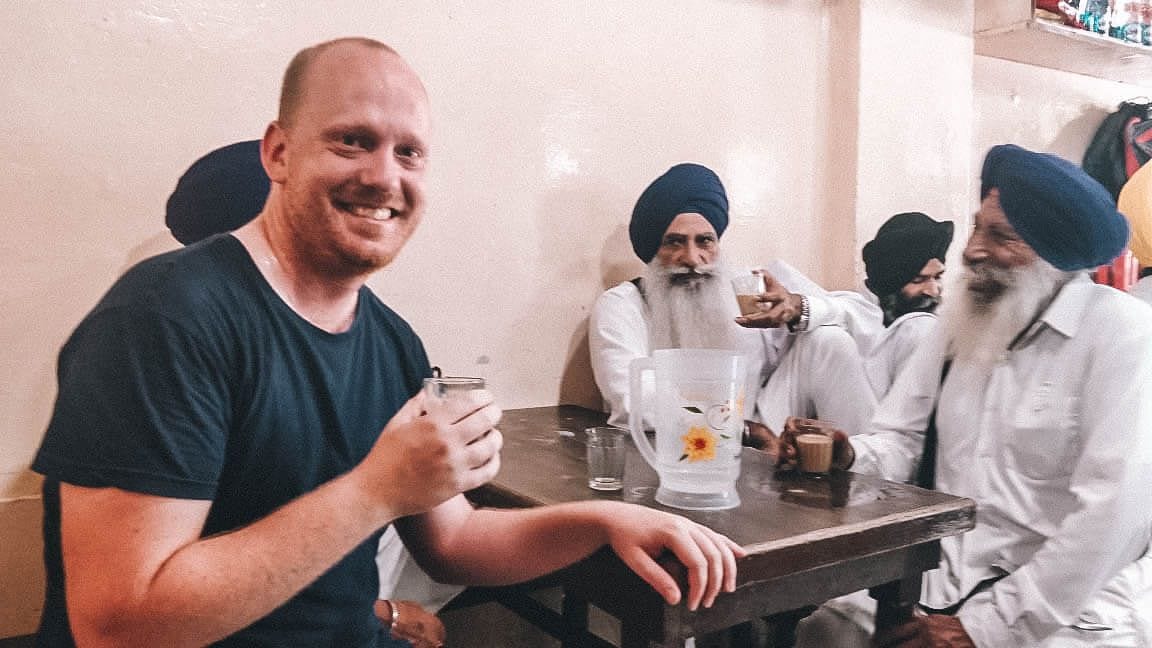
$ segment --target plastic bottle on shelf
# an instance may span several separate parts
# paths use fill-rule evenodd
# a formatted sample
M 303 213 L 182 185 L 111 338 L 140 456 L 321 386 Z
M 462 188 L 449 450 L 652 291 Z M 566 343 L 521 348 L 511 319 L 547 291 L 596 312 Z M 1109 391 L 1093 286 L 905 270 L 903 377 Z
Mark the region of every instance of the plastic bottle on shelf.
M 1100 34 L 1108 34 L 1112 2 L 1108 0 L 1080 0 L 1078 20 L 1085 30 Z
M 1139 44 L 1143 43 L 1143 31 L 1141 26 L 1142 2 L 1138 0 L 1120 0 L 1114 4 L 1112 15 L 1110 35 L 1118 39 L 1128 42 Z
M 1152 45 L 1152 0 L 1141 0 L 1140 11 L 1140 20 L 1142 32 L 1141 43 L 1146 46 Z

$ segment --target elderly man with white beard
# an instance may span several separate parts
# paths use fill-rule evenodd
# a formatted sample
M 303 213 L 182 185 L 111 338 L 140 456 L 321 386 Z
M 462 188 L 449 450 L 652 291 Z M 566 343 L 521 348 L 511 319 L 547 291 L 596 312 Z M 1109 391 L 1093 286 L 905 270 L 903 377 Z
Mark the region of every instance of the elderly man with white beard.
M 628 230 L 635 254 L 647 264 L 642 277 L 611 288 L 598 298 L 590 318 L 590 349 L 596 382 L 611 411 L 610 424 L 627 425 L 629 413 L 629 366 L 632 360 L 665 348 L 717 348 L 743 351 L 749 359 L 748 393 L 757 395 L 755 406 L 745 410 L 745 418 L 778 432 L 789 415 L 819 416 L 852 431 L 863 430 L 875 407 L 875 398 L 864 375 L 859 348 L 853 337 L 876 334 L 882 327 L 880 310 L 855 292 L 827 292 L 787 264 L 777 261 L 763 268 L 768 288 L 760 298 L 764 310 L 751 318 L 740 317 L 730 279 L 735 275 L 721 261 L 719 240 L 728 225 L 728 202 L 724 186 L 714 172 L 698 164 L 677 164 L 650 184 L 636 203 Z M 775 437 L 766 429 L 753 424 L 749 445 L 775 444 Z
M 1148 554 L 1152 517 L 1147 501 L 1152 482 L 1152 308 L 1127 294 L 1092 282 L 1086 272 L 1113 259 L 1123 248 L 1130 232 L 1107 191 L 1077 167 L 1057 157 L 1003 144 L 990 150 L 983 165 L 980 207 L 963 258 L 966 275 L 943 309 L 939 336 L 915 355 L 877 411 L 872 432 L 844 439 L 856 453 L 852 470 L 877 472 L 890 479 L 908 480 L 923 452 L 923 466 L 934 467 L 936 489 L 973 499 L 978 504 L 978 525 L 966 535 L 943 540 L 941 567 L 926 574 L 921 600 L 922 614 L 874 639 L 883 648 L 931 646 L 984 647 L 1151 646 L 1152 642 L 1152 558 Z M 786 434 L 781 447 L 782 459 L 795 452 Z

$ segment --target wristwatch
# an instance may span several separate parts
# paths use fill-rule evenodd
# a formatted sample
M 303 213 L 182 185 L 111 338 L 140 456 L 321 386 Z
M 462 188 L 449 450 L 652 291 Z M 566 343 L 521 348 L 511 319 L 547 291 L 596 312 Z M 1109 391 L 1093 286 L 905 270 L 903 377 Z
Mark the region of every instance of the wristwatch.
M 809 298 L 801 293 L 800 298 L 801 302 L 800 309 L 800 314 L 793 324 L 793 322 L 788 323 L 788 327 L 789 331 L 794 333 L 807 331 L 809 327 L 810 321 L 811 310 Z

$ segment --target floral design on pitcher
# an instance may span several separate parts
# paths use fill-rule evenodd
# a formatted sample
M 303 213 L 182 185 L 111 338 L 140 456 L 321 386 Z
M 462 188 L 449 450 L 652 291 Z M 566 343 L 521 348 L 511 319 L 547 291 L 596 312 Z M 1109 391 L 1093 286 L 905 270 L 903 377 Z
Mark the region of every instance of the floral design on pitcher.
M 732 408 L 726 403 L 710 406 L 705 414 L 705 420 L 711 430 L 720 431 L 724 431 L 729 428 L 731 420 Z
M 694 426 L 689 428 L 688 433 L 681 438 L 684 443 L 684 453 L 680 456 L 679 461 L 687 461 L 692 462 L 714 460 L 717 443 L 717 437 L 705 426 Z
M 726 402 L 709 406 L 706 412 L 695 406 L 683 406 L 684 410 L 704 417 L 705 422 L 710 429 L 719 432 L 721 438 L 728 439 L 732 437 L 722 432 L 730 430 L 733 407 L 730 402 Z
M 695 406 L 682 406 L 682 409 L 692 414 L 695 425 L 689 424 L 688 432 L 680 438 L 684 443 L 684 450 L 678 461 L 694 462 L 715 460 L 718 445 L 723 441 L 731 439 L 731 435 L 724 433 L 731 428 L 734 402 L 727 401 L 722 403 L 711 405 L 705 410 Z

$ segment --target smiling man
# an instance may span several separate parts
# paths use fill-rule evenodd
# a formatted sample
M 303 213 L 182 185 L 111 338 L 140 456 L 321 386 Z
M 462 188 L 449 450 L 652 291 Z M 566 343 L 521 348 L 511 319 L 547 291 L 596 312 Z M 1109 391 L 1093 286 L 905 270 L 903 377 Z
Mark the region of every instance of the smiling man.
M 297 54 L 285 75 L 279 118 L 267 127 L 260 154 L 272 188 L 262 213 L 242 228 L 143 262 L 125 274 L 78 327 L 60 353 L 57 403 L 33 468 L 44 474 L 46 602 L 38 640 L 40 646 L 382 646 L 389 642 L 373 610 L 379 581 L 373 559 L 382 529 L 393 522 L 423 568 L 442 581 L 496 585 L 524 580 L 561 568 L 607 545 L 671 604 L 710 605 L 722 590 L 733 590 L 739 546 L 701 525 L 653 509 L 605 501 L 514 511 L 474 510 L 461 493 L 488 482 L 500 468 L 500 409 L 486 390 L 428 412 L 419 390 L 430 369 L 420 339 L 364 283 L 395 258 L 423 217 L 430 136 L 428 97 L 417 75 L 391 48 L 370 39 L 350 38 L 323 43 Z M 653 558 L 672 551 L 687 567 L 690 588 L 684 593 Z
M 261 161 L 260 140 L 251 140 L 220 147 L 199 158 L 182 174 L 166 204 L 165 221 L 175 238 L 185 244 L 192 244 L 215 234 L 233 231 L 255 218 L 264 208 L 270 189 L 270 182 Z M 382 536 L 377 558 L 381 583 L 380 592 L 381 600 L 376 603 L 377 614 L 388 622 L 390 637 L 407 640 L 415 646 L 440 644 L 445 639 L 445 626 L 433 611 L 461 590 L 459 586 L 433 583 L 413 562 L 394 529 L 390 528 Z
M 862 254 L 867 276 L 865 284 L 876 296 L 883 311 L 885 329 L 876 339 L 864 360 L 866 373 L 878 399 L 882 399 L 908 358 L 937 325 L 935 312 L 941 301 L 946 252 L 952 241 L 954 226 L 951 221 L 939 222 L 920 212 L 907 212 L 893 215 L 879 228 L 875 237 L 863 247 Z
M 963 281 L 942 309 L 942 326 L 915 354 L 877 410 L 872 432 L 849 439 L 857 458 L 851 469 L 908 481 L 920 466 L 922 479 L 933 475 L 938 490 L 974 499 L 979 509 L 979 525 L 965 535 L 941 540 L 942 564 L 925 576 L 921 605 L 925 614 L 875 640 L 884 648 L 1037 646 L 1047 648 L 1082 646 L 1141 647 L 1152 645 L 1152 560 L 1148 553 L 1152 519 L 1146 496 L 1152 489 L 1152 308 L 1135 298 L 1091 281 L 1088 272 L 1118 256 L 1130 234 L 1109 193 L 1078 167 L 1056 156 L 1003 144 L 988 151 L 981 173 L 981 202 L 963 255 Z M 850 634 L 843 627 L 831 635 L 842 638 Z

